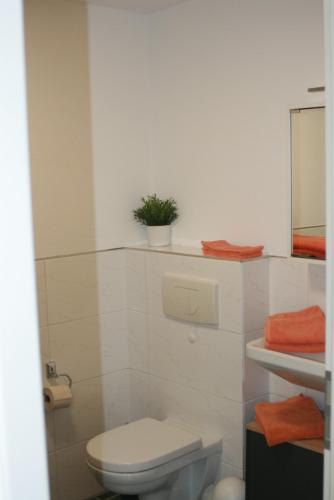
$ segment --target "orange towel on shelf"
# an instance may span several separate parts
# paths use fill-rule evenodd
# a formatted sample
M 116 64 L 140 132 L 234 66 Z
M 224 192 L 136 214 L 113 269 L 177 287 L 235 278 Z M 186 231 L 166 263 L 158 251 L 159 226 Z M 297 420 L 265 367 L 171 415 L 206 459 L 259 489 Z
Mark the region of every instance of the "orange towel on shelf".
M 263 246 L 240 246 L 231 244 L 225 240 L 215 240 L 213 241 L 202 241 L 202 247 L 204 254 L 213 255 L 219 256 L 227 258 L 240 260 L 252 258 L 261 256 L 263 252 Z
M 317 353 L 325 351 L 325 316 L 322 310 L 319 306 L 312 306 L 296 312 L 281 313 L 268 316 L 265 325 L 265 344 L 266 348 L 278 351 L 287 352 L 313 352 Z
M 326 236 L 316 236 L 295 234 L 293 236 L 293 255 L 308 255 L 312 257 L 323 258 L 323 260 L 326 256 Z
M 271 446 L 285 442 L 303 439 L 322 438 L 324 434 L 324 419 L 314 400 L 301 394 L 290 398 L 284 401 L 272 403 L 257 403 L 255 406 L 256 419 L 262 428 L 268 445 Z

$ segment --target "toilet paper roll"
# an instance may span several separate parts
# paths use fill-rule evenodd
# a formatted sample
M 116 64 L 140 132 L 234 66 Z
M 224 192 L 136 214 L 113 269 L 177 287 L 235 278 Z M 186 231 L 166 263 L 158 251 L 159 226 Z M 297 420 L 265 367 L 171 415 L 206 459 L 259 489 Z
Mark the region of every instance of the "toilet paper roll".
M 69 386 L 65 384 L 60 384 L 58 385 L 46 386 L 43 390 L 44 401 L 44 405 L 47 412 L 50 412 L 56 409 L 68 407 L 71 403 L 72 399 L 72 394 L 71 390 Z

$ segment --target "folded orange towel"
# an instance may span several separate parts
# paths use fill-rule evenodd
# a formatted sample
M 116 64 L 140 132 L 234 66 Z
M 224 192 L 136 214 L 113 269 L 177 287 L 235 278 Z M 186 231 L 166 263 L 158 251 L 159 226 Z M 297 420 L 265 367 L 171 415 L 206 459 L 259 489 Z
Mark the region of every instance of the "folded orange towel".
M 289 441 L 304 439 L 318 438 L 322 438 L 324 434 L 324 419 L 314 400 L 301 394 L 287 399 L 286 401 L 271 403 L 259 403 L 255 405 L 256 419 L 262 428 L 264 432 L 268 445 L 271 446 Z
M 213 241 L 202 241 L 202 246 L 204 254 L 209 254 L 228 258 L 241 260 L 246 259 L 257 257 L 262 255 L 264 246 L 240 246 L 231 244 L 225 240 L 215 240 Z
M 293 312 L 275 314 L 267 317 L 265 325 L 265 346 L 269 349 L 292 352 L 324 352 L 325 346 L 325 315 L 319 306 L 312 306 L 302 310 Z
M 295 234 L 293 236 L 293 255 L 308 255 L 312 257 L 323 258 L 323 260 L 326 256 L 326 236 L 315 236 Z

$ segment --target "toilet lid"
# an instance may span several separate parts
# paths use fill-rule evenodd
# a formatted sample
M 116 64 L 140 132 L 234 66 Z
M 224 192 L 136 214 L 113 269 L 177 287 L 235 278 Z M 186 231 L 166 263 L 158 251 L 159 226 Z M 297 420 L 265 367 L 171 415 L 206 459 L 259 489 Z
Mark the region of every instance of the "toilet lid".
M 113 472 L 138 472 L 151 469 L 178 457 L 191 452 L 202 447 L 202 443 L 201 438 L 187 431 L 160 421 L 150 418 L 145 418 L 114 429 L 98 436 L 89 441 L 87 445 L 87 449 L 88 461 L 94 466 L 103 470 Z

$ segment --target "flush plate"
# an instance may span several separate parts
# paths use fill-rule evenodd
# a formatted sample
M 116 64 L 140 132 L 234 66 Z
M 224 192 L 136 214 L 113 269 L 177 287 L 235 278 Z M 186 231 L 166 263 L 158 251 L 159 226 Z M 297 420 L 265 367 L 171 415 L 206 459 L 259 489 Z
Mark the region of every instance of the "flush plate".
M 163 309 L 165 314 L 171 317 L 182 320 L 200 324 L 218 325 L 218 283 L 215 281 L 169 273 L 165 273 L 162 279 L 162 293 Z

